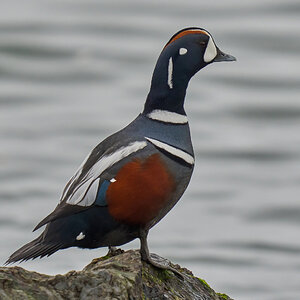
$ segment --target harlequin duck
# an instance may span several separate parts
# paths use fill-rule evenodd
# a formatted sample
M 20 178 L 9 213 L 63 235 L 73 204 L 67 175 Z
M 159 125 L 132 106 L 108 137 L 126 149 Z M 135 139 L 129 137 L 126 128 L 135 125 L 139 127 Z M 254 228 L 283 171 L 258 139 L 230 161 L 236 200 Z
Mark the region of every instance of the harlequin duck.
M 147 97 L 143 112 L 126 127 L 105 139 L 91 151 L 67 184 L 62 194 L 60 201 L 55 210 L 38 224 L 34 230 L 46 225 L 45 229 L 40 236 L 22 247 L 10 256 L 6 263 L 11 263 L 50 255 L 59 250 L 74 246 L 82 248 L 95 248 L 107 246 L 110 248 L 127 243 L 138 237 L 141 243 L 140 251 L 142 260 L 152 264 L 158 268 L 174 270 L 169 266 L 159 263 L 150 256 L 147 243 L 148 231 L 165 216 L 181 197 L 189 183 L 194 168 L 194 156 L 187 116 L 184 109 L 184 103 L 187 86 L 192 76 L 210 63 L 222 61 L 235 61 L 234 57 L 224 53 L 218 48 L 209 32 L 202 28 L 192 27 L 181 30 L 173 35 L 164 47 L 159 57 L 153 73 L 150 91 Z

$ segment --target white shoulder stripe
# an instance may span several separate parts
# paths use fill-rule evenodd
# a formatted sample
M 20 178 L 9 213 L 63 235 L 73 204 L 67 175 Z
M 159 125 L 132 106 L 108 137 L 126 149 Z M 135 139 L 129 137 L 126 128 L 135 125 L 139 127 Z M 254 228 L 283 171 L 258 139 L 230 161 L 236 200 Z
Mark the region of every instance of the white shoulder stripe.
M 193 156 L 189 154 L 184 151 L 172 146 L 168 144 L 152 138 L 146 137 L 145 138 L 154 145 L 170 153 L 171 154 L 180 158 L 189 164 L 192 165 L 194 164 L 194 160 Z
M 188 120 L 186 115 L 179 114 L 174 112 L 172 112 L 165 110 L 160 110 L 156 109 L 158 110 L 153 110 L 151 113 L 147 114 L 147 117 L 151 119 L 161 121 L 167 123 L 180 124 L 184 124 L 188 123 Z
M 108 155 L 104 156 L 98 161 L 97 161 L 85 176 L 84 181 L 80 183 L 80 186 L 74 192 L 67 200 L 66 203 L 73 205 L 88 206 L 92 204 L 95 200 L 97 190 L 99 182 L 97 179 L 105 170 L 129 155 L 142 149 L 147 146 L 147 141 L 137 141 L 131 143 L 127 146 L 119 148 L 118 150 Z

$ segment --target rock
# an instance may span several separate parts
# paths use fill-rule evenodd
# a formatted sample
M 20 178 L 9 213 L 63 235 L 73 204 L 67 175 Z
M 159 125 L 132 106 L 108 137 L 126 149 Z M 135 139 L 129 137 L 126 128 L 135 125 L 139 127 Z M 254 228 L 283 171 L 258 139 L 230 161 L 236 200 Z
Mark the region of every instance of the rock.
M 21 300 L 30 299 L 47 300 L 72 299 L 130 300 L 150 299 L 157 300 L 165 299 L 167 300 L 176 299 L 223 300 L 231 298 L 224 294 L 215 293 L 208 285 L 205 281 L 194 276 L 192 272 L 177 265 L 170 264 L 183 275 L 184 280 L 181 279 L 172 272 L 158 269 L 144 262 L 141 262 L 140 255 L 138 250 L 131 250 L 115 256 L 107 256 L 95 259 L 81 271 L 71 271 L 64 275 L 51 276 L 28 271 L 20 267 L 0 267 L 0 300 Z M 153 254 L 153 258 L 168 263 L 168 261 L 158 256 Z

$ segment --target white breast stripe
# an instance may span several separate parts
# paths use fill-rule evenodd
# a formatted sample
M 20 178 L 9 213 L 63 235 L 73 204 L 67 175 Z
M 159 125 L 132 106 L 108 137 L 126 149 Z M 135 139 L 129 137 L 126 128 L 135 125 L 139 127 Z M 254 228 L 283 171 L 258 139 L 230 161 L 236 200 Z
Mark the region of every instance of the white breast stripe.
M 164 110 L 153 110 L 152 112 L 147 115 L 147 117 L 152 119 L 155 120 L 161 121 L 167 123 L 181 124 L 185 124 L 188 123 L 188 120 L 186 115 L 182 115 L 177 113 Z
M 215 45 L 211 36 L 209 34 L 209 40 L 207 45 L 206 48 L 204 55 L 204 60 L 206 63 L 210 62 L 215 58 L 217 54 L 217 50 Z
M 84 183 L 67 199 L 66 203 L 73 205 L 88 206 L 92 204 L 95 200 L 99 182 L 99 177 L 105 170 L 129 155 L 142 149 L 147 146 L 147 141 L 137 141 L 131 143 L 127 146 L 119 148 L 118 150 L 106 156 L 104 156 L 97 162 L 93 166 L 89 171 L 85 177 Z
M 146 139 L 154 145 L 168 152 L 173 155 L 178 157 L 185 161 L 189 164 L 193 165 L 194 164 L 194 160 L 193 156 L 181 150 L 170 145 L 154 139 L 153 138 L 145 137 Z
M 173 62 L 172 57 L 170 57 L 168 67 L 168 84 L 171 90 L 173 87 Z

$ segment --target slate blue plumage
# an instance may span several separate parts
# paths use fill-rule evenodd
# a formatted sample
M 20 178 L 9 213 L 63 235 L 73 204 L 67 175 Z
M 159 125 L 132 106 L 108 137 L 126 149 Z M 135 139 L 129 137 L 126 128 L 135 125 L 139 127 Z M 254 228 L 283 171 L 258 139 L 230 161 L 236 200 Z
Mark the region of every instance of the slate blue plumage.
M 188 185 L 194 168 L 194 155 L 189 127 L 184 107 L 186 91 L 189 81 L 193 75 L 208 64 L 218 61 L 234 61 L 234 57 L 220 51 L 207 31 L 196 27 L 184 29 L 173 35 L 161 52 L 154 70 L 150 91 L 147 97 L 143 112 L 125 128 L 107 138 L 94 148 L 67 184 L 60 201 L 54 211 L 37 225 L 35 230 L 45 225 L 45 229 L 39 237 L 22 247 L 10 256 L 7 263 L 49 256 L 58 250 L 74 246 L 85 248 L 109 247 L 118 246 L 137 238 L 141 241 L 141 258 L 157 267 L 174 271 L 170 266 L 162 265 L 155 261 L 148 252 L 147 236 L 150 229 L 162 219 L 181 197 Z

